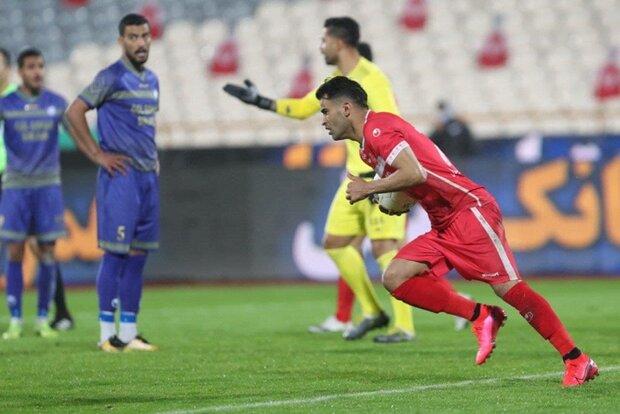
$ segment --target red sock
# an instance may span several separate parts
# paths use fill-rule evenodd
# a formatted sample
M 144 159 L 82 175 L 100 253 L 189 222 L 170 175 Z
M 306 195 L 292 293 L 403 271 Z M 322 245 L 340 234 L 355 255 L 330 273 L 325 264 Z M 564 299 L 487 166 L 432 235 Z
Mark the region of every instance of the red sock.
M 431 276 L 428 272 L 422 275 L 412 277 L 400 285 L 392 294 L 396 298 L 416 307 L 436 313 L 443 312 L 468 319 L 471 319 L 477 303 L 461 296 L 453 290 L 452 286 L 447 281 Z
M 339 321 L 344 322 L 349 322 L 351 319 L 351 315 L 355 297 L 354 293 L 341 276 L 338 281 L 337 298 L 337 302 L 336 317 Z
M 544 339 L 549 340 L 556 350 L 563 356 L 567 354 L 575 348 L 575 344 L 562 323 L 548 302 L 540 295 L 531 289 L 527 283 L 522 281 L 508 291 L 503 298 L 506 302 L 518 310 L 519 312 L 526 320 Z

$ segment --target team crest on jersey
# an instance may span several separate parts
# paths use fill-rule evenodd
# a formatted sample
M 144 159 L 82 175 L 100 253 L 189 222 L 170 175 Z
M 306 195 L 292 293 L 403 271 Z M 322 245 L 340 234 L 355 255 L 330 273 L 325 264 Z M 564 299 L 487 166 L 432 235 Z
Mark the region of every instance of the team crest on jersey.
M 157 90 L 154 90 L 153 93 L 154 99 L 156 99 L 157 101 L 159 93 Z
M 379 128 L 375 128 L 374 130 L 373 128 L 372 134 L 374 137 L 378 137 L 381 133 L 381 130 Z
M 49 106 L 46 111 L 49 116 L 54 116 L 56 115 L 58 111 L 57 111 L 56 107 L 52 106 Z

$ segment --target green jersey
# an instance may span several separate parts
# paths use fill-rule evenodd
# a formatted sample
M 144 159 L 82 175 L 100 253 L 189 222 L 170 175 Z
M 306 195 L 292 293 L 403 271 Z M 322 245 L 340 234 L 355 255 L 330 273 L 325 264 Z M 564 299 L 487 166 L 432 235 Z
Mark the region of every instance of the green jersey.
M 3 135 L 4 137 L 3 131 L 3 127 L 4 126 L 0 125 L 0 174 L 3 173 L 6 167 L 7 159 L 6 150 L 4 144 Z M 13 92 L 18 89 L 18 85 L 10 82 L 4 90 L 0 92 L 0 97 L 3 97 Z

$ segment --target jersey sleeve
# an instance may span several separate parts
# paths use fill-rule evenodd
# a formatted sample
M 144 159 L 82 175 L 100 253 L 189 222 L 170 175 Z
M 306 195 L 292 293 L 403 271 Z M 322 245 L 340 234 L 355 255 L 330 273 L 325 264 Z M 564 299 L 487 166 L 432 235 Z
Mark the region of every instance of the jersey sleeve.
M 313 90 L 301 98 L 295 99 L 284 98 L 276 100 L 276 111 L 278 114 L 292 118 L 301 119 L 305 119 L 317 113 L 320 109 L 320 101 L 315 96 L 316 90 Z
M 388 79 L 384 74 L 377 72 L 367 78 L 367 80 L 363 86 L 368 94 L 368 104 L 370 109 L 375 112 L 387 112 L 398 115 L 399 111 L 393 93 L 390 81 Z
M 110 72 L 104 69 L 103 71 L 99 72 L 93 81 L 79 94 L 79 98 L 83 100 L 91 109 L 100 107 L 106 99 L 112 93 L 114 82 L 114 78 Z
M 410 148 L 410 147 L 402 132 L 393 128 L 383 128 L 379 126 L 375 126 L 371 125 L 369 129 L 370 133 L 373 136 L 368 140 L 371 149 L 377 157 L 381 157 L 388 165 L 392 165 L 393 162 L 403 149 Z

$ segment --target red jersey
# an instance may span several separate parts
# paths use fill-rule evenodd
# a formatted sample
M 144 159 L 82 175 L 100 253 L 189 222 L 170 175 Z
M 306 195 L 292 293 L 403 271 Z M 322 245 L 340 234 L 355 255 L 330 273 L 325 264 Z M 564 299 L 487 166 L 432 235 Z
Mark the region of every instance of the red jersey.
M 418 131 L 409 123 L 397 115 L 384 112 L 376 113 L 369 110 L 363 130 L 364 141 L 360 150 L 360 155 L 363 161 L 374 169 L 377 174 L 383 178 L 397 171 L 391 164 L 403 149 L 410 148 L 427 174 L 426 182 L 405 190 L 408 194 L 417 199 L 429 216 L 433 228 L 442 229 L 449 225 L 459 212 L 474 206 L 481 206 L 494 199 L 483 186 L 474 182 L 465 176 L 455 167 L 441 150 L 426 136 Z

